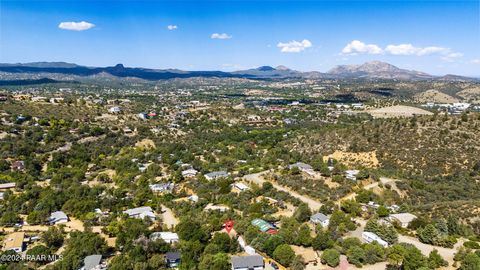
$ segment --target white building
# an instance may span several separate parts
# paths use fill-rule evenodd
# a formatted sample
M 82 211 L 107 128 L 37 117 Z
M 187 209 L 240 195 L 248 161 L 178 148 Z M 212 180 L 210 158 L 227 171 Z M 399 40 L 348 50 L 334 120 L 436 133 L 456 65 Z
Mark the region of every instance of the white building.
M 167 243 L 169 243 L 170 244 L 179 242 L 179 237 L 177 233 L 169 232 L 154 232 L 150 235 L 150 239 L 155 241 L 156 240 L 161 239 Z
M 152 209 L 153 208 L 146 206 L 148 207 L 141 207 L 125 210 L 123 213 L 127 214 L 129 217 L 134 218 L 138 218 L 143 219 L 146 217 L 153 221 L 156 219 L 156 216 Z
M 375 241 L 379 244 L 384 247 L 388 247 L 388 243 L 382 239 L 377 235 L 375 233 L 369 232 L 364 231 L 363 233 L 362 231 L 362 238 L 368 243 L 374 242 Z
M 251 189 L 248 186 L 243 183 L 239 182 L 235 182 L 237 183 L 233 183 L 232 186 L 238 190 L 241 191 L 245 191 Z
M 175 184 L 173 183 L 160 183 L 158 184 L 153 184 L 149 185 L 150 189 L 154 192 L 161 193 L 168 193 L 172 192 L 175 186 Z
M 117 106 L 113 107 L 112 107 L 108 109 L 109 112 L 114 114 L 119 113 L 121 112 L 121 108 Z
M 184 178 L 190 178 L 195 177 L 198 172 L 198 171 L 192 168 L 185 170 L 181 172 L 181 173 Z
M 345 177 L 350 180 L 355 181 L 357 180 L 357 175 L 358 175 L 360 171 L 358 170 L 349 170 L 345 171 Z
M 389 217 L 390 221 L 393 222 L 398 222 L 403 228 L 407 228 L 410 223 L 411 222 L 418 217 L 410 213 L 399 213 L 397 214 L 391 214 Z
M 52 213 L 51 212 L 50 218 L 49 216 L 48 222 L 53 225 L 54 224 L 59 224 L 68 222 L 68 216 L 62 211 L 57 211 Z
M 214 171 L 216 172 L 212 172 L 205 174 L 205 178 L 208 180 L 212 180 L 220 178 L 224 178 L 229 176 L 229 173 L 225 171 Z
M 292 164 L 288 166 L 290 170 L 291 169 L 294 168 L 298 168 L 300 171 L 305 173 L 309 175 L 313 175 L 314 173 L 313 167 L 310 165 L 302 162 L 298 162 L 293 164 Z
M 324 227 L 327 227 L 329 224 L 329 218 L 325 215 L 322 213 L 316 213 L 310 217 L 310 221 L 315 224 L 321 224 L 323 228 Z

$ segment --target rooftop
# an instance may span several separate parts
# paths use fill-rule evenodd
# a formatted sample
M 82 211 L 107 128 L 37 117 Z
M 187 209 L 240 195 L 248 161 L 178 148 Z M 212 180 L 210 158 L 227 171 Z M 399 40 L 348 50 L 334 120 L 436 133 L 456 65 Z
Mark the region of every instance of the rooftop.
M 233 268 L 243 268 L 252 269 L 257 266 L 263 266 L 264 264 L 263 257 L 259 255 L 252 255 L 250 256 L 232 256 L 231 260 Z
M 6 236 L 4 242 L 4 250 L 8 250 L 16 248 L 21 247 L 23 246 L 23 242 L 25 237 L 25 232 L 15 232 Z

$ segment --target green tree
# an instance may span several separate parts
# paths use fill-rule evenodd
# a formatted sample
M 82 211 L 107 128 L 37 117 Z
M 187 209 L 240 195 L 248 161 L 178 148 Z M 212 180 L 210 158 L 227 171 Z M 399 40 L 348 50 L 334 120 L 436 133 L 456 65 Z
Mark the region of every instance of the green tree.
M 364 250 L 359 246 L 353 246 L 349 248 L 346 254 L 347 255 L 347 259 L 349 263 L 353 264 L 358 267 L 361 267 L 365 260 L 366 255 Z
M 330 248 L 332 248 L 334 244 L 334 240 L 333 240 L 328 232 L 321 230 L 323 231 L 318 232 L 316 236 L 313 240 L 312 242 L 312 246 L 314 249 L 315 250 L 324 250 Z
M 378 207 L 377 211 L 376 211 L 378 216 L 381 217 L 387 217 L 390 213 L 389 209 L 382 205 Z
M 49 227 L 47 231 L 46 231 L 42 234 L 41 239 L 48 247 L 51 247 L 57 249 L 63 245 L 64 241 L 64 234 L 63 230 L 55 226 L 50 226 L 52 227 Z
M 433 269 L 437 269 L 436 268 L 448 266 L 448 262 L 442 258 L 443 257 L 439 254 L 438 250 L 435 249 L 431 251 L 428 258 L 428 266 Z
M 304 222 L 308 220 L 312 214 L 311 210 L 307 204 L 303 203 L 301 203 L 297 208 L 294 213 L 293 216 L 298 222 Z
M 342 201 L 341 205 L 341 209 L 345 212 L 350 214 L 353 216 L 358 216 L 361 212 L 361 207 L 359 203 L 352 199 L 353 200 L 346 200 Z
M 421 267 L 427 267 L 428 263 L 427 258 L 423 255 L 419 249 L 412 245 L 407 245 L 406 248 L 406 253 L 405 253 L 403 262 L 402 266 L 404 270 L 415 270 Z
M 340 261 L 340 254 L 337 250 L 333 249 L 327 249 L 325 250 L 324 250 L 321 256 L 321 259 L 322 263 L 329 265 L 331 267 L 335 267 L 339 265 Z
M 480 270 L 480 257 L 473 253 L 468 253 L 463 260 L 459 269 L 462 270 Z
M 383 247 L 377 243 L 370 243 L 364 245 L 365 257 L 365 262 L 368 264 L 372 264 L 386 260 L 385 259 L 385 251 Z
M 311 245 L 312 244 L 312 240 L 310 228 L 306 224 L 302 224 L 304 225 L 301 225 L 298 231 L 296 242 L 296 244 L 307 247 Z
M 288 267 L 292 264 L 294 257 L 295 259 L 295 254 L 291 247 L 290 246 L 286 244 L 282 244 L 277 247 L 273 253 L 273 258 L 281 264 L 287 267 Z
M 203 256 L 200 262 L 198 269 L 201 270 L 230 270 L 231 268 L 230 260 L 229 256 L 225 253 L 218 253 L 213 255 L 211 254 L 207 254 Z
M 290 268 L 292 269 L 290 270 L 304 270 L 305 268 L 305 262 L 302 256 L 298 255 L 293 259 L 293 261 Z

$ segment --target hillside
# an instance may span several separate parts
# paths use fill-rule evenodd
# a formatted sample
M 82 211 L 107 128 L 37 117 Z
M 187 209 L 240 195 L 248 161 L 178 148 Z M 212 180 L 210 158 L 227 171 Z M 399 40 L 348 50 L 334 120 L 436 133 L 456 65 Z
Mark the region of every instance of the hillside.
M 477 115 L 466 118 L 438 116 L 434 115 L 407 119 L 379 119 L 357 126 L 352 126 L 341 129 L 309 132 L 291 141 L 290 146 L 293 149 L 309 155 L 317 155 L 322 156 L 330 154 L 338 150 L 352 152 L 370 152 L 376 150 L 377 158 L 384 169 L 407 175 L 436 176 L 464 172 L 472 167 L 478 160 L 478 154 L 480 150 L 480 134 L 478 130 L 480 126 L 480 120 Z

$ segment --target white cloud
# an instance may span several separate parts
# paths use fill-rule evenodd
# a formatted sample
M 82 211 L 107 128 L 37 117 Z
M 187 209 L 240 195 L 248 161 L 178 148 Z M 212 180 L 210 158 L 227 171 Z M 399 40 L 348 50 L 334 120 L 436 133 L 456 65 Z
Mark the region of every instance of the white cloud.
M 178 26 L 176 25 L 168 25 L 167 28 L 169 30 L 174 30 L 178 29 Z
M 290 53 L 298 53 L 303 51 L 307 48 L 312 47 L 312 43 L 309 40 L 305 39 L 300 42 L 295 40 L 293 40 L 289 42 L 283 43 L 284 42 L 279 42 L 277 45 L 278 48 L 280 48 L 281 52 Z
M 366 44 L 358 40 L 354 40 L 348 44 L 343 48 L 342 53 L 343 54 L 357 54 L 361 53 L 366 54 L 382 54 L 383 50 L 377 45 L 373 44 Z
M 214 33 L 211 35 L 211 39 L 231 39 L 232 37 L 232 36 L 225 33 Z
M 385 48 L 385 52 L 386 52 L 393 55 L 413 55 L 422 56 L 427 55 L 438 54 L 445 55 L 452 54 L 450 49 L 448 48 L 434 46 L 424 47 L 416 47 L 411 44 L 401 44 L 397 45 L 389 45 Z M 454 53 L 457 54 L 459 53 Z
M 58 26 L 60 29 L 76 31 L 82 31 L 90 29 L 94 27 L 95 27 L 95 25 L 91 23 L 83 21 L 79 22 L 61 22 Z
M 434 46 L 422 47 L 417 47 L 411 44 L 397 44 L 399 45 L 392 44 L 388 45 L 383 49 L 379 46 L 375 44 L 365 44 L 364 42 L 357 40 L 353 40 L 342 50 L 342 54 L 346 55 L 365 54 L 383 54 L 394 55 L 413 56 L 417 56 L 436 55 L 441 56 L 441 59 L 451 62 L 458 58 L 463 57 L 462 53 L 452 51 L 450 48 Z
M 480 59 L 475 59 L 471 60 L 471 63 L 476 64 L 480 64 Z

